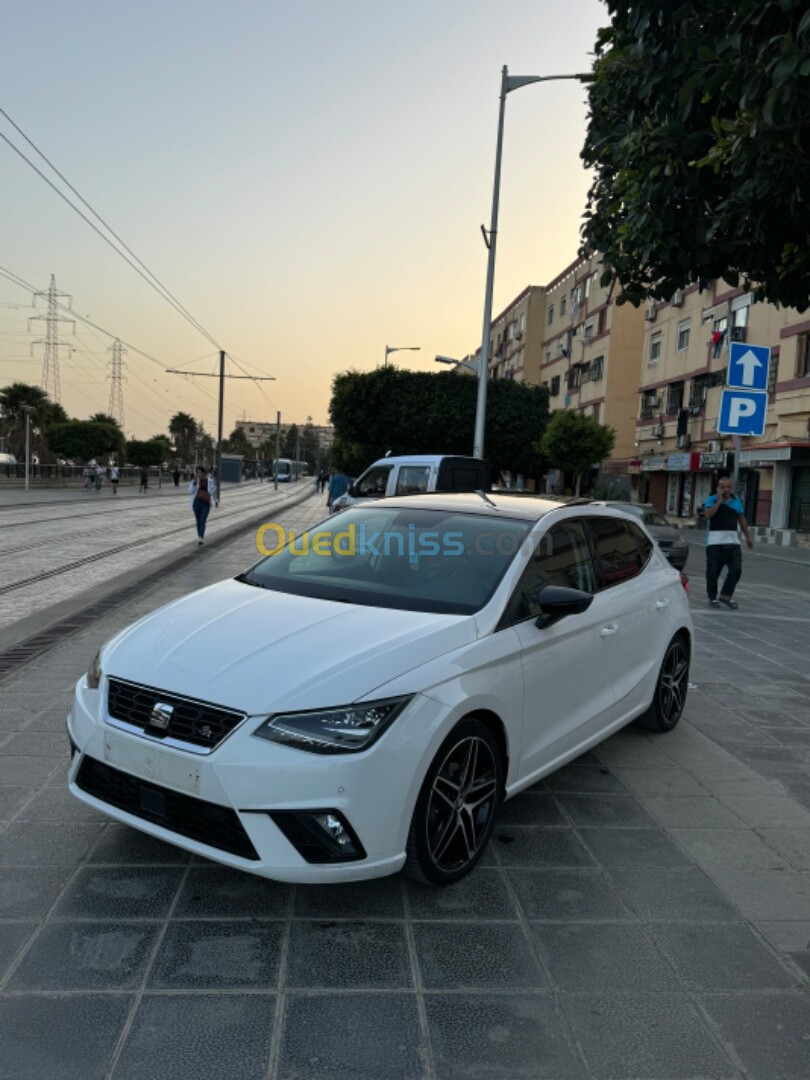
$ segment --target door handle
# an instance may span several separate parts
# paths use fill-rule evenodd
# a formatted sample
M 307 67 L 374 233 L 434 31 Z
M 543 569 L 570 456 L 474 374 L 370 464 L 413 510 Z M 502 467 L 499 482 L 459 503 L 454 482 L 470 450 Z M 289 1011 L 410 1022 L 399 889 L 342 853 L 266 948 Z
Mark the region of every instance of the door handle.
M 660 599 L 655 602 L 655 608 L 660 611 L 664 610 L 670 605 L 670 600 L 666 598 Z
M 599 632 L 600 638 L 607 638 L 616 634 L 619 628 L 617 624 L 610 624 L 602 628 Z

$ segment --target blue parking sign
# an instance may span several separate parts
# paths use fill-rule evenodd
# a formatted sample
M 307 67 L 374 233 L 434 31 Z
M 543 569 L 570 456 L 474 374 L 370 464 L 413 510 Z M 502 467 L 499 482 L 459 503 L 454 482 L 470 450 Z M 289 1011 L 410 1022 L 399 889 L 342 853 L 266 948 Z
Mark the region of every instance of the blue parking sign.
M 724 389 L 722 393 L 717 429 L 719 434 L 738 435 L 753 435 L 760 436 L 764 433 L 768 396 L 765 392 Z
M 770 347 L 738 342 L 733 342 L 730 347 L 726 384 L 730 387 L 750 390 L 767 391 L 768 376 L 770 357 Z

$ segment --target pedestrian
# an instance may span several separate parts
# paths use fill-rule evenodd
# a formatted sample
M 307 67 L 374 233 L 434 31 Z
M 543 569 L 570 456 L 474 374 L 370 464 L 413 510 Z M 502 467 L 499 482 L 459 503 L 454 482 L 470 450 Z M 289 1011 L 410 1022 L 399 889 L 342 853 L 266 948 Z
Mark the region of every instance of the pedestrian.
M 180 470 L 176 467 L 172 474 L 174 486 L 179 488 L 180 476 Z
M 742 564 L 738 525 L 749 549 L 754 548 L 741 500 L 733 494 L 731 481 L 727 476 L 718 480 L 717 492 L 706 499 L 702 511 L 707 523 L 706 552 L 706 579 L 709 608 L 718 609 L 721 604 L 734 611 L 739 606 L 733 599 L 734 591 L 741 575 Z M 719 597 L 718 592 L 719 579 L 724 566 L 726 574 Z
M 212 504 L 217 505 L 217 491 L 215 479 L 203 466 L 198 466 L 194 477 L 188 485 L 188 492 L 190 496 L 190 504 L 195 517 L 198 541 L 198 545 L 202 545 L 204 541 L 206 523 Z
M 149 481 L 148 470 L 146 467 L 141 467 L 139 473 L 139 478 L 140 484 L 139 489 L 139 493 L 148 493 L 148 479 Z
M 82 474 L 84 489 L 89 492 L 92 485 L 92 471 L 89 465 L 84 467 Z
M 119 474 L 116 465 L 111 465 L 109 473 L 110 483 L 111 483 L 113 495 L 117 495 L 119 479 Z
M 93 480 L 96 493 L 100 493 L 102 486 L 102 469 L 100 465 L 95 464 Z
M 340 473 L 333 476 L 330 481 L 328 491 L 327 507 L 331 509 L 332 504 L 338 497 L 346 492 L 351 482 L 351 478 L 344 474 Z

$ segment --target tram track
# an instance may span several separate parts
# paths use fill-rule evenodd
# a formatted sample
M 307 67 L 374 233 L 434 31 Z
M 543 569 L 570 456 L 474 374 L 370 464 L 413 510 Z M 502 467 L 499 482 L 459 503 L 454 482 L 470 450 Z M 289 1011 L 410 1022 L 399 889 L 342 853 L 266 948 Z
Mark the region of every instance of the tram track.
M 23 589 L 103 560 L 181 533 L 189 533 L 189 522 L 180 525 L 111 547 L 57 567 L 42 571 L 34 575 L 0 587 L 0 596 Z M 261 511 L 263 515 L 270 508 L 257 502 L 253 502 L 238 509 L 218 513 L 217 522 L 236 517 Z M 312 492 L 308 492 L 299 498 L 278 504 L 279 508 L 287 508 L 298 504 L 311 496 Z M 10 554 L 14 551 L 27 550 L 53 541 L 49 540 L 41 543 L 27 544 L 3 553 Z M 261 514 L 255 513 L 245 527 L 252 525 Z

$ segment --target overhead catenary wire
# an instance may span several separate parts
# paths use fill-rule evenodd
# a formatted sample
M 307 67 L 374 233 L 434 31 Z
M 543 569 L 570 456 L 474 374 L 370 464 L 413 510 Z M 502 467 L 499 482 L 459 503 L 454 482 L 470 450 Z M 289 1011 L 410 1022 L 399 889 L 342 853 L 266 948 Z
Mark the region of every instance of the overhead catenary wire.
M 8 114 L 4 109 L 0 108 L 0 112 L 8 121 L 32 147 L 69 189 L 74 193 L 124 250 L 123 251 L 92 221 L 67 196 L 32 160 L 1 131 L 0 136 L 14 152 L 32 168 L 52 189 L 62 199 L 156 292 L 214 346 L 219 349 L 219 343 L 173 295 L 117 234 L 50 161 Z

